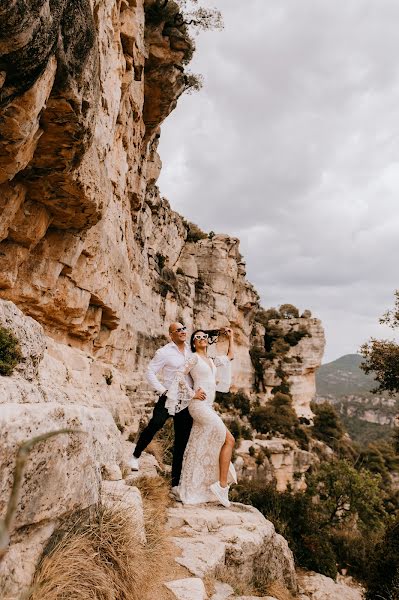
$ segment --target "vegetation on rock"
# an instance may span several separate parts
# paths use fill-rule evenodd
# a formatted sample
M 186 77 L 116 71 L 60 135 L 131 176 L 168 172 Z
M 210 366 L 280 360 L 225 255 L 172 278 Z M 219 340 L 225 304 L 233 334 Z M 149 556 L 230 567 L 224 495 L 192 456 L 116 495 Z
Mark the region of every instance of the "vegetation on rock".
M 5 328 L 0 326 L 0 375 L 6 376 L 11 375 L 15 366 L 23 360 L 23 357 L 20 349 L 18 340 L 12 333 L 12 332 Z
M 373 558 L 369 563 L 369 569 L 366 581 L 367 587 L 366 600 L 384 599 L 391 600 L 399 600 L 399 517 L 387 529 L 383 538 L 376 548 Z
M 385 512 L 379 487 L 380 478 L 365 470 L 358 471 L 348 462 L 343 460 L 324 464 L 314 473 L 307 474 L 307 488 L 305 492 L 277 492 L 274 485 L 267 485 L 256 482 L 240 482 L 232 492 L 232 498 L 236 501 L 252 504 L 274 523 L 276 528 L 288 541 L 298 565 L 335 578 L 337 571 L 337 562 L 341 567 L 340 558 L 337 539 L 351 528 L 365 546 L 369 537 L 383 530 Z
M 334 407 L 327 402 L 319 404 L 312 404 L 311 406 L 314 416 L 312 431 L 313 437 L 324 442 L 334 450 L 339 451 L 345 432 L 344 427 Z
M 165 532 L 166 510 L 168 503 L 168 489 L 166 483 L 160 478 L 148 478 L 142 477 L 135 482 L 142 494 L 143 500 L 145 533 L 146 539 L 144 543 L 140 527 L 132 517 L 132 509 L 112 507 L 107 504 L 100 504 L 72 515 L 69 520 L 64 521 L 49 541 L 38 566 L 29 600 L 56 600 L 61 597 L 85 600 L 96 598 L 128 600 L 149 600 L 155 597 L 162 598 L 163 583 L 169 562 L 173 562 L 168 536 Z M 78 577 L 84 567 L 85 577 Z
M 289 393 L 289 388 L 284 369 L 284 363 L 289 363 L 296 360 L 296 357 L 288 357 L 289 350 L 298 344 L 302 338 L 310 335 L 306 328 L 303 324 L 293 323 L 288 331 L 280 324 L 280 320 L 285 321 L 299 318 L 299 312 L 297 308 L 290 304 L 283 304 L 279 309 L 271 308 L 267 310 L 259 309 L 255 315 L 254 321 L 262 325 L 265 329 L 262 342 L 258 340 L 250 347 L 250 355 L 255 374 L 255 390 L 265 392 L 264 376 L 263 375 L 265 369 L 269 366 L 274 366 L 276 370 L 276 374 L 281 380 L 281 384 L 274 389 L 273 393 L 279 391 L 283 393 Z
M 396 342 L 388 340 L 378 340 L 372 337 L 369 341 L 362 345 L 361 350 L 364 360 L 361 367 L 366 374 L 372 373 L 379 386 L 374 391 L 386 391 L 391 395 L 399 393 L 399 346 Z M 393 309 L 386 312 L 380 320 L 381 324 L 386 324 L 395 330 L 399 328 L 399 289 L 395 293 L 395 305 Z
M 206 233 L 202 230 L 195 224 L 184 219 L 183 223 L 186 228 L 187 232 L 186 242 L 193 242 L 195 243 L 203 239 L 204 239 L 208 238 L 208 234 Z
M 287 394 L 277 392 L 272 399 L 263 406 L 256 407 L 250 414 L 250 422 L 253 428 L 262 434 L 280 434 L 299 443 L 301 447 L 307 448 L 309 437 L 306 430 L 300 424 L 297 416 L 292 404 L 292 398 Z
M 228 411 L 229 412 L 235 412 L 241 416 L 246 416 L 250 414 L 251 408 L 251 400 L 245 393 L 241 392 L 234 393 L 230 392 L 226 393 L 216 392 L 216 396 L 215 400 L 219 407 L 222 412 Z
M 219 30 L 223 28 L 223 21 L 220 11 L 198 6 L 198 0 L 156 0 L 151 3 L 146 3 L 145 8 L 147 26 L 157 27 L 162 26 L 162 35 L 169 37 L 171 41 L 171 45 L 173 49 L 182 51 L 184 53 L 182 64 L 187 65 L 191 60 L 195 51 L 195 43 L 193 38 L 190 34 L 190 29 L 205 30 L 210 30 L 214 29 Z M 190 93 L 201 90 L 203 83 L 203 79 L 202 75 L 189 72 L 184 73 L 185 85 L 184 91 Z

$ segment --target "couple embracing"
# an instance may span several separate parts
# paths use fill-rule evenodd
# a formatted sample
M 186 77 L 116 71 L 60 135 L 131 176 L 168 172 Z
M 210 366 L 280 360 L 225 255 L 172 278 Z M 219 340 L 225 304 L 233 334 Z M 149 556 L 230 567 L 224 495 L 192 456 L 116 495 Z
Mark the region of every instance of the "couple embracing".
M 151 386 L 160 394 L 148 425 L 141 433 L 129 464 L 132 470 L 139 470 L 139 456 L 169 418 L 173 416 L 175 436 L 172 470 L 172 494 L 186 504 L 196 504 L 217 501 L 226 507 L 230 506 L 228 495 L 229 483 L 236 482 L 235 470 L 231 462 L 234 439 L 213 407 L 216 391 L 228 391 L 231 378 L 230 362 L 233 358 L 233 334 L 231 328 L 209 331 L 201 329 L 193 332 L 187 345 L 187 328 L 180 323 L 171 323 L 169 330 L 170 342 L 158 350 L 149 364 L 147 371 L 147 379 Z M 227 355 L 211 358 L 207 355 L 208 345 L 217 339 L 220 334 L 226 336 L 229 343 Z M 163 371 L 163 384 L 157 377 Z

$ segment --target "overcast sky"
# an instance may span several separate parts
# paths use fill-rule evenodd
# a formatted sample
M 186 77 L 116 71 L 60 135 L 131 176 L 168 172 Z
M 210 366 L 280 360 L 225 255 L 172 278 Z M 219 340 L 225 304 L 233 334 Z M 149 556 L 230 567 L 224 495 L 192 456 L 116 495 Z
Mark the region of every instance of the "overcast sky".
M 222 11 L 225 25 L 224 31 L 201 33 L 197 40 L 197 52 L 189 69 L 204 74 L 204 90 L 181 98 L 176 109 L 163 125 L 160 146 L 163 169 L 158 186 L 174 208 L 207 231 L 212 230 L 240 237 L 249 279 L 256 287 L 266 308 L 290 301 L 302 310 L 308 308 L 323 321 L 328 341 L 324 362 L 355 351 L 369 336 L 392 337 L 389 329 L 378 325 L 378 317 L 393 304 L 393 290 L 398 287 L 399 231 L 399 0 L 224 0 L 211 3 Z

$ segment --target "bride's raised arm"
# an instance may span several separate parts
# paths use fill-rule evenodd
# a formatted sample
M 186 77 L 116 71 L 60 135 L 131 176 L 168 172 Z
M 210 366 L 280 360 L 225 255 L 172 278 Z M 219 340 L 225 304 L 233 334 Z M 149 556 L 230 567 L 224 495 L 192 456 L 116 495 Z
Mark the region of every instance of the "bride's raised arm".
M 223 392 L 228 392 L 230 388 L 232 376 L 231 361 L 234 357 L 234 346 L 233 333 L 231 328 L 225 328 L 223 332 L 228 336 L 229 345 L 228 350 L 226 355 L 218 356 L 213 359 L 215 365 L 217 369 L 216 374 L 216 391 Z
M 185 377 L 190 373 L 191 369 L 197 364 L 198 357 L 194 353 L 177 372 L 169 388 L 166 393 L 167 398 L 165 404 L 166 407 L 170 415 L 174 415 L 177 411 L 176 410 L 180 404 L 189 402 L 194 397 L 195 392 L 188 384 Z

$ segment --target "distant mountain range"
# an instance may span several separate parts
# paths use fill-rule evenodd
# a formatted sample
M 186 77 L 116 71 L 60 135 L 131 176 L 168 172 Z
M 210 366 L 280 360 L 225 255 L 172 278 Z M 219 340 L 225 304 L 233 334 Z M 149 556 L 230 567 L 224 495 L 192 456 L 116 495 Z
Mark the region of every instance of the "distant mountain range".
M 321 366 L 316 375 L 316 402 L 327 401 L 334 405 L 352 439 L 365 444 L 369 442 L 380 440 L 386 440 L 390 438 L 395 417 L 399 409 L 398 398 L 390 398 L 387 393 L 372 394 L 371 390 L 377 387 L 377 384 L 371 375 L 367 375 L 359 368 L 363 358 L 357 354 L 349 354 Z
M 341 357 L 320 367 L 316 375 L 316 390 L 317 396 L 325 396 L 330 395 L 336 398 L 343 396 L 353 395 L 370 396 L 371 390 L 377 386 L 375 381 L 371 375 L 367 375 L 360 369 L 360 365 L 363 359 L 359 354 L 349 354 Z

